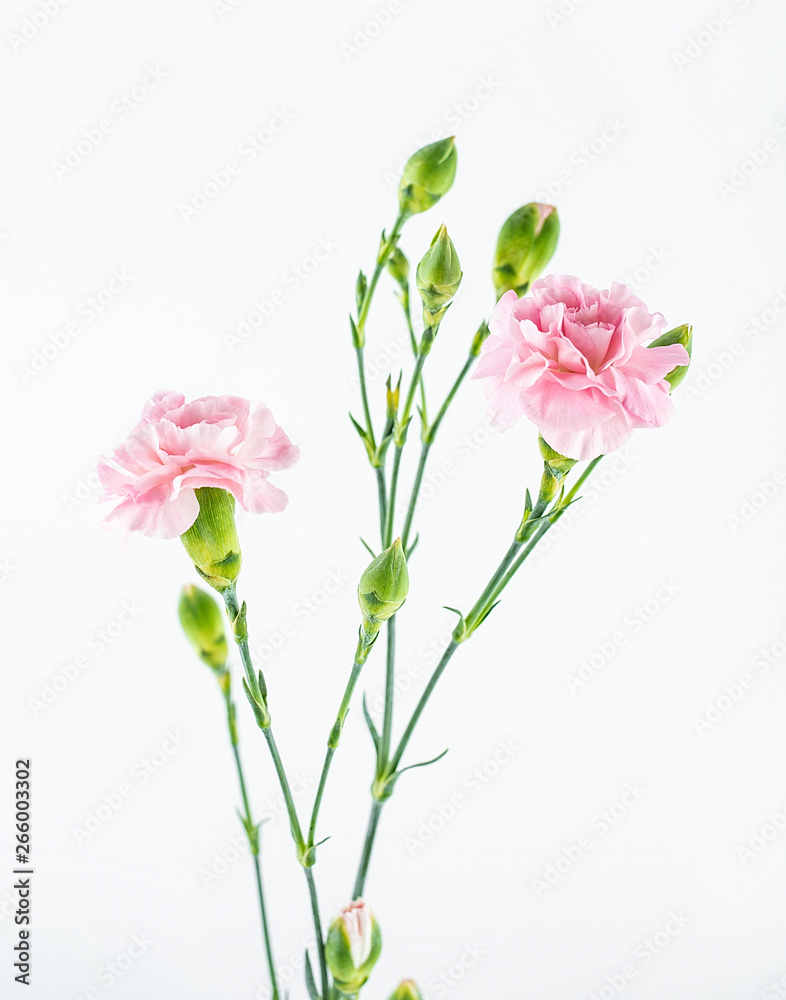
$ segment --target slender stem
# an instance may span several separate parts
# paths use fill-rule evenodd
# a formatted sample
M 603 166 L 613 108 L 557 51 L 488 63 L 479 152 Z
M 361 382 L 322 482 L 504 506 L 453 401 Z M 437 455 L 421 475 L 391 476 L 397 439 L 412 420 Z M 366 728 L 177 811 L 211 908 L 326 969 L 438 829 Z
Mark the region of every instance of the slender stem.
M 363 642 L 361 637 L 358 643 L 351 672 L 334 725 L 328 738 L 328 745 L 312 812 L 309 829 L 308 842 L 308 847 L 314 847 L 317 822 L 319 812 L 327 780 L 333 757 L 338 746 L 345 719 L 348 713 L 352 697 L 359 677 L 368 655 L 369 649 Z
M 404 313 L 413 354 L 417 359 L 418 349 L 418 344 L 413 325 L 410 303 L 409 287 L 402 289 L 401 305 Z M 421 378 L 420 382 L 421 402 L 424 423 L 426 420 L 427 410 L 425 388 L 424 380 Z
M 312 868 L 306 868 L 305 871 L 309 889 L 313 919 L 317 940 L 317 948 L 319 961 L 323 1000 L 327 1000 L 330 996 L 330 990 L 325 953 L 325 943 L 322 928 L 315 882 Z
M 382 467 L 375 468 L 378 490 L 379 509 L 380 523 L 380 539 L 382 547 L 385 548 L 385 537 L 387 513 L 387 495 L 384 468 Z
M 373 802 L 369 819 L 360 863 L 353 891 L 353 898 L 357 899 L 362 896 L 364 888 L 382 807 L 382 802 L 375 799 Z
M 589 463 L 563 501 L 559 510 L 542 523 L 526 545 L 514 541 L 470 613 L 464 621 L 468 624 L 471 616 L 482 620 L 482 612 L 495 600 L 547 531 L 562 515 L 568 504 L 573 501 L 578 491 L 600 461 L 602 455 Z M 391 774 L 396 770 L 408 743 L 431 695 L 454 653 L 461 643 L 452 638 L 429 680 L 389 764 L 388 770 Z M 355 896 L 362 894 L 383 802 L 374 799 L 355 887 Z
M 235 708 L 228 691 L 225 696 L 229 732 L 240 788 L 245 820 L 244 824 L 254 865 L 262 926 L 264 946 L 271 982 L 272 1000 L 278 1000 L 279 995 L 263 886 L 259 853 L 259 841 L 258 828 L 253 819 L 238 745 L 237 734 L 234 720 Z M 258 831 L 254 835 L 253 830 Z
M 385 696 L 383 722 L 381 737 L 381 744 L 379 756 L 379 766 L 384 769 L 387 764 L 391 745 L 395 675 L 395 636 L 396 617 L 395 615 L 387 621 L 387 647 Z
M 364 356 L 364 348 L 357 345 L 356 350 L 360 388 L 366 428 L 371 444 L 372 450 L 375 446 L 375 441 L 372 420 L 369 405 L 365 373 Z
M 419 352 L 403 409 L 399 426 L 400 430 L 395 441 L 395 448 L 388 501 L 387 520 L 385 536 L 385 546 L 390 545 L 392 541 L 398 476 L 402 453 L 406 440 L 407 428 L 415 395 L 420 381 L 424 364 L 428 354 Z
M 429 426 L 424 426 L 423 442 L 418 466 L 410 497 L 405 523 L 402 532 L 402 544 L 406 553 L 414 515 L 430 450 L 432 446 L 437 432 L 448 409 L 461 385 L 476 359 L 476 355 L 471 353 L 465 363 L 444 401 L 433 423 Z
M 374 272 L 367 286 L 363 302 L 358 314 L 357 327 L 359 331 L 363 332 L 371 303 L 380 275 L 386 264 L 391 252 L 395 247 L 405 220 L 403 215 L 399 213 L 387 239 L 385 246 L 378 256 Z
M 268 726 L 262 730 L 269 748 L 270 752 L 283 794 L 288 815 L 293 838 L 298 849 L 301 853 L 305 845 L 293 797 L 281 756 L 272 731 L 272 727 Z

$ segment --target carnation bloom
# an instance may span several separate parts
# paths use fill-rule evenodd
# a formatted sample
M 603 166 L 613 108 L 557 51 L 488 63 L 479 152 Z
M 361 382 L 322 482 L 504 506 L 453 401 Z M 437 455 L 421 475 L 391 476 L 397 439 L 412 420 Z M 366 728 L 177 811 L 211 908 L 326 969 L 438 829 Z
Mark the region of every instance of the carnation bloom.
M 360 968 L 370 956 L 372 948 L 372 916 L 370 908 L 363 900 L 357 899 L 341 910 L 339 916 L 343 922 L 349 945 L 351 958 L 355 968 Z
M 637 428 L 663 426 L 674 412 L 665 376 L 676 367 L 690 362 L 687 351 L 680 345 L 647 348 L 645 344 L 662 335 L 666 324 L 661 314 L 651 314 L 643 302 L 621 283 L 613 283 L 609 290 L 600 291 L 571 276 L 551 275 L 532 283 L 531 294 L 519 299 L 511 289 L 500 298 L 489 321 L 490 335 L 482 347 L 482 356 L 473 378 L 486 380 L 484 388 L 490 405 L 489 414 L 496 429 L 505 430 L 524 416 L 531 420 L 551 447 L 563 455 L 578 460 L 591 459 L 620 447 Z
M 248 400 L 230 395 L 203 397 L 187 404 L 183 395 L 159 391 L 144 405 L 141 420 L 110 458 L 101 458 L 97 471 L 103 491 L 99 501 L 119 501 L 107 517 L 105 523 L 152 536 L 170 539 L 183 534 L 195 521 L 200 510 L 195 490 L 206 486 L 227 490 L 245 510 L 255 513 L 282 511 L 288 502 L 286 494 L 268 481 L 268 473 L 289 467 L 297 461 L 299 451 L 276 423 L 270 410 L 262 402 L 252 407 Z

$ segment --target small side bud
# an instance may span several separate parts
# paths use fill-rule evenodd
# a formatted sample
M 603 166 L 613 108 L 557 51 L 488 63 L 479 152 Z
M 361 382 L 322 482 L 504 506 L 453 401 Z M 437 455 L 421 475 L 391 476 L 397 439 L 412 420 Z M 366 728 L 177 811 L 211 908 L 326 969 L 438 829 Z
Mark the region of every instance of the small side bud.
M 538 435 L 538 441 L 540 452 L 547 470 L 554 479 L 558 482 L 566 476 L 576 463 L 577 460 L 563 456 L 548 445 L 541 435 Z
M 556 249 L 560 228 L 558 213 L 554 206 L 538 203 L 530 203 L 518 209 L 510 215 L 501 228 L 496 247 L 492 274 L 497 298 L 512 289 L 520 296 L 526 293 L 532 283 L 545 269 Z
M 368 566 L 361 577 L 358 588 L 358 599 L 364 621 L 364 629 L 370 636 L 377 633 L 382 622 L 391 618 L 401 607 L 405 601 L 409 590 L 409 579 L 406 559 L 400 537 L 393 544 L 378 555 Z
M 344 994 L 356 994 L 366 982 L 381 952 L 381 934 L 378 924 L 367 903 L 359 898 L 341 910 L 328 929 L 325 951 L 325 956 L 336 986 Z
M 195 489 L 200 509 L 196 521 L 180 538 L 197 571 L 204 580 L 219 593 L 223 593 L 235 582 L 239 574 L 242 562 L 239 541 L 234 517 L 235 501 L 233 496 L 225 490 L 211 487 Z
M 225 672 L 228 655 L 228 646 L 221 612 L 215 601 L 208 593 L 193 585 L 183 587 L 178 606 L 179 621 L 186 637 L 202 661 L 218 674 Z
M 386 413 L 388 421 L 395 421 L 398 413 L 400 398 L 401 375 L 394 389 L 392 386 L 392 381 L 389 375 L 386 384 Z
M 487 323 L 484 320 L 480 325 L 473 339 L 470 352 L 474 357 L 478 357 L 480 355 L 483 344 L 490 335 L 490 331 Z
M 446 225 L 442 225 L 434 237 L 428 250 L 418 265 L 416 272 L 416 284 L 424 307 L 424 326 L 435 327 L 441 320 L 447 308 L 455 296 L 461 283 L 463 274 L 455 247 L 447 232 Z
M 692 340 L 693 330 L 691 325 L 685 324 L 665 333 L 647 346 L 651 348 L 665 346 L 680 345 L 685 348 L 690 359 L 692 355 Z M 664 377 L 670 385 L 672 393 L 683 380 L 689 369 L 689 364 L 676 367 Z
M 424 1000 L 414 980 L 410 979 L 404 979 L 398 986 L 390 996 L 388 1000 Z
M 398 246 L 396 247 L 388 259 L 387 264 L 387 270 L 400 287 L 402 291 L 406 291 L 408 287 L 410 267 L 408 259 Z
M 399 204 L 402 215 L 406 217 L 426 211 L 439 201 L 450 189 L 454 180 L 457 162 L 457 154 L 454 138 L 452 137 L 428 145 L 416 151 L 405 164 L 399 188 Z

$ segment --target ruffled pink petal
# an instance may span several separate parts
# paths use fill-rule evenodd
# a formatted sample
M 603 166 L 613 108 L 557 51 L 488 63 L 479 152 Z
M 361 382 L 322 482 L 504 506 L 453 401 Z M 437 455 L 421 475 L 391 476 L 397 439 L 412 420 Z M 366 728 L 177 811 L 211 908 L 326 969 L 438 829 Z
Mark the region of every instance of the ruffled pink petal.
M 656 347 L 638 347 L 632 352 L 631 357 L 618 369 L 630 378 L 637 379 L 648 384 L 652 384 L 662 379 L 675 368 L 689 363 L 690 358 L 686 349 L 681 345 L 676 344 Z

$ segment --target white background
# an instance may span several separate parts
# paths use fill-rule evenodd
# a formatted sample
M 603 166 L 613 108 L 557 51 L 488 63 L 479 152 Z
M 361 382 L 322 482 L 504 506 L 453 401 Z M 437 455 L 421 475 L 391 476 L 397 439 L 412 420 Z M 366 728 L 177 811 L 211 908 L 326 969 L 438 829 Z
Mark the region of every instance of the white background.
M 250 861 L 235 851 L 237 793 L 217 689 L 180 634 L 174 613 L 180 585 L 195 578 L 180 545 L 135 537 L 123 548 L 100 528 L 92 470 L 136 422 L 143 400 L 155 389 L 264 398 L 303 453 L 298 467 L 277 477 L 292 503 L 280 517 L 239 517 L 253 646 L 264 653 L 287 621 L 292 633 L 265 665 L 278 738 L 289 769 L 308 785 L 297 800 L 304 814 L 351 660 L 358 618 L 354 590 L 376 522 L 374 481 L 346 414 L 359 409 L 347 320 L 357 269 L 371 267 L 380 229 L 395 217 L 395 178 L 407 154 L 436 135 L 456 134 L 460 163 L 454 188 L 437 208 L 409 223 L 401 245 L 415 262 L 442 220 L 449 225 L 466 277 L 429 362 L 429 392 L 437 401 L 459 368 L 474 330 L 493 304 L 489 265 L 499 225 L 516 206 L 539 197 L 558 204 L 564 232 L 551 267 L 602 287 L 627 277 L 652 309 L 695 327 L 694 362 L 669 429 L 638 435 L 587 491 L 574 519 L 514 583 L 487 625 L 457 654 L 410 748 L 409 763 L 451 747 L 439 765 L 404 777 L 385 812 L 366 893 L 383 927 L 384 951 L 366 996 L 383 1000 L 402 976 L 415 976 L 429 1000 L 504 997 L 745 1000 L 786 975 L 783 947 L 786 833 L 766 824 L 786 807 L 783 382 L 783 174 L 786 152 L 782 65 L 783 9 L 775 0 L 516 2 L 279 3 L 69 1 L 47 20 L 32 1 L 7 0 L 2 9 L 4 346 L 3 657 L 0 900 L 0 994 L 14 997 L 10 911 L 12 771 L 16 757 L 33 757 L 34 999 L 241 1000 L 266 995 Z M 523 423 L 501 437 L 485 430 L 482 391 L 467 383 L 443 427 L 426 486 L 410 600 L 399 619 L 401 685 L 396 722 L 400 728 L 454 619 L 441 606 L 469 607 L 506 547 L 539 471 L 534 429 Z M 241 705 L 242 738 L 257 811 L 277 816 L 264 827 L 264 863 L 278 964 L 294 998 L 306 996 L 297 964 L 310 931 L 305 890 L 260 734 Z M 351 713 L 325 805 L 317 876 L 326 920 L 348 898 L 367 814 L 373 758 L 358 707 Z M 384 281 L 368 324 L 373 404 L 381 412 L 385 371 L 407 361 L 398 306 Z M 231 351 L 226 335 L 277 288 L 284 298 L 247 341 Z M 242 172 L 187 222 L 183 209 L 229 160 L 242 160 Z M 76 830 L 125 782 L 134 794 L 81 844 Z M 756 683 L 699 734 L 696 722 L 746 672 Z M 585 834 L 592 846 L 545 891 L 535 883 Z M 290 121 L 251 161 L 239 157 L 241 145 L 278 115 Z M 629 782 L 645 791 L 604 836 L 597 816 L 619 800 Z M 146 782 L 134 777 L 172 731 L 186 740 Z M 108 118 L 112 130 L 73 167 L 60 169 L 68 150 Z M 133 277 L 91 321 L 85 301 L 106 287 L 115 269 Z M 125 601 L 144 610 L 103 652 L 96 634 L 116 620 Z M 123 957 L 136 934 L 153 943 L 112 985 L 105 964 Z M 681 910 L 688 923 L 647 962 L 641 949 Z M 382 684 L 383 657 L 376 651 L 361 682 L 373 701 Z M 147 83 L 146 98 L 125 114 L 113 102 Z M 36 355 L 73 320 L 79 327 L 63 348 Z M 335 247 L 315 270 L 308 259 L 320 241 Z M 568 684 L 594 653 L 591 681 Z M 504 765 L 493 763 L 501 740 L 515 749 Z M 476 768 L 491 778 L 477 793 L 468 785 Z M 206 887 L 203 875 L 216 865 L 228 869 Z M 445 802 L 465 796 L 449 821 Z

